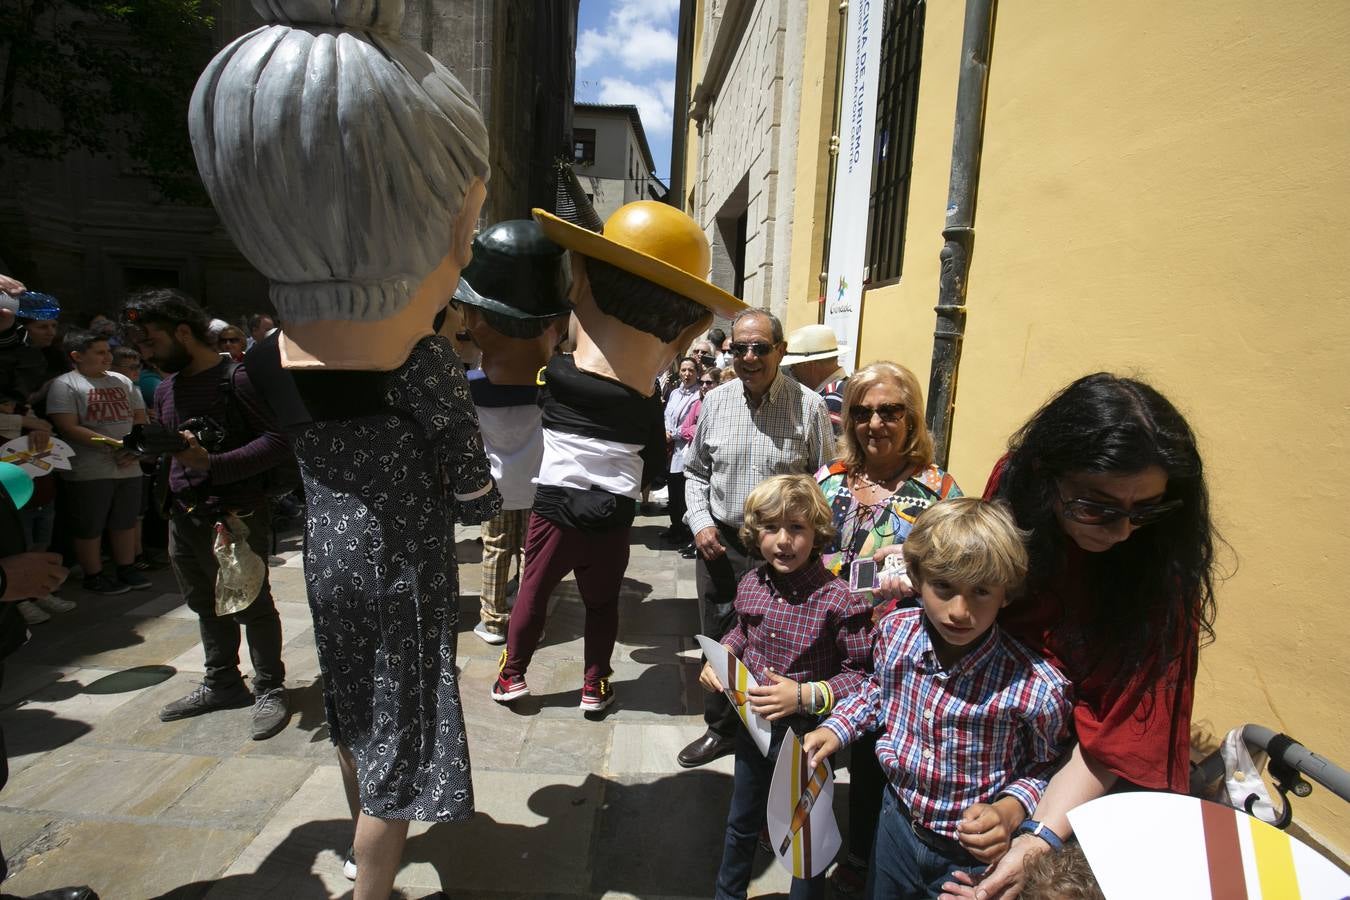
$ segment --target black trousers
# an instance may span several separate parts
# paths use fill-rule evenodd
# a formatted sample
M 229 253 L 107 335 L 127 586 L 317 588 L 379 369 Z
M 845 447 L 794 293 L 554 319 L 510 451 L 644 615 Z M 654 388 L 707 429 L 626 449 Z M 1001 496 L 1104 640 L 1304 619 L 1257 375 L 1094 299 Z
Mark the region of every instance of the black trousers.
M 700 554 L 696 561 L 696 589 L 699 599 L 700 627 L 703 634 L 719 641 L 735 623 L 734 600 L 739 579 L 758 562 L 750 558 L 737 533 L 737 528 L 718 521 L 717 526 L 719 539 L 727 553 L 715 560 L 707 561 Z M 736 710 L 722 693 L 705 693 L 705 721 L 709 730 L 725 737 L 734 737 L 741 726 Z
M 255 674 L 253 688 L 257 692 L 283 687 L 284 667 L 281 659 L 282 641 L 281 623 L 266 574 L 258 598 L 244 610 L 227 616 L 217 616 L 215 609 L 214 589 L 218 566 L 213 551 L 215 517 L 174 513 L 169 523 L 169 554 L 174 572 L 189 608 L 197 614 L 205 655 L 205 683 L 209 688 L 230 690 L 243 682 L 238 662 L 242 631 L 247 636 L 249 651 Z M 271 521 L 269 505 L 265 500 L 243 518 L 249 529 L 248 544 L 263 560 L 267 560 L 271 549 Z
M 668 495 L 667 506 L 671 527 L 677 529 L 681 529 L 686 527 L 684 520 L 687 509 L 685 494 L 685 477 L 682 472 L 670 472 L 667 476 L 667 485 Z

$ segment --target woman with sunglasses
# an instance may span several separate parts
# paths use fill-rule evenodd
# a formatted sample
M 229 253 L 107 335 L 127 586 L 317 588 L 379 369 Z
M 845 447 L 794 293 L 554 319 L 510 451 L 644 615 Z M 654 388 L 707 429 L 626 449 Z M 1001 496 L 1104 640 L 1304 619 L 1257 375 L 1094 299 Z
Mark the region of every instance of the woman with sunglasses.
M 1000 613 L 1000 625 L 1060 668 L 1074 684 L 1077 745 L 1051 780 L 1033 815 L 1021 824 L 1008 852 L 978 885 L 948 883 L 944 897 L 1012 898 L 1020 891 L 1023 863 L 1029 854 L 1045 852 L 1069 837 L 1068 810 L 1113 790 L 1139 788 L 1184 793 L 1188 790 L 1190 722 L 1199 646 L 1213 637 L 1213 531 L 1202 464 L 1191 429 L 1176 408 L 1150 385 L 1099 372 L 1077 380 L 1048 402 L 1011 439 L 1009 452 L 996 466 L 985 493 L 1010 503 L 1019 526 L 1029 532 L 1030 567 L 1026 593 Z
M 879 361 L 856 372 L 847 380 L 843 398 L 843 428 L 839 444 L 840 458 L 818 472 L 816 477 L 830 506 L 836 537 L 822 551 L 822 560 L 829 570 L 847 581 L 853 561 L 870 558 L 881 564 L 888 555 L 898 554 L 918 515 L 941 499 L 963 496 L 954 479 L 935 464 L 933 443 L 923 418 L 924 401 L 917 377 L 905 366 Z M 832 876 L 835 893 L 852 894 L 862 890 L 881 805 L 884 777 L 875 756 L 875 736 L 868 736 L 851 747 L 850 844 L 847 856 Z M 888 602 L 873 612 L 877 619 L 894 605 Z

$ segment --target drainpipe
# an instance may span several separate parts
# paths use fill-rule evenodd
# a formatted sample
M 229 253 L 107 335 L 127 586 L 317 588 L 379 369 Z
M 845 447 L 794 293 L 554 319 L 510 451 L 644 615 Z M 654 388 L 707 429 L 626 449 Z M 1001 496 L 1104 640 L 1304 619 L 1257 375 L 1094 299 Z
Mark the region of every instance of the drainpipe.
M 996 0 L 967 0 L 956 108 L 948 204 L 945 223 L 936 322 L 926 418 L 934 440 L 936 463 L 945 469 L 948 464 L 958 373 L 966 316 L 967 281 L 974 240 L 974 219 L 985 114 L 985 103 Z

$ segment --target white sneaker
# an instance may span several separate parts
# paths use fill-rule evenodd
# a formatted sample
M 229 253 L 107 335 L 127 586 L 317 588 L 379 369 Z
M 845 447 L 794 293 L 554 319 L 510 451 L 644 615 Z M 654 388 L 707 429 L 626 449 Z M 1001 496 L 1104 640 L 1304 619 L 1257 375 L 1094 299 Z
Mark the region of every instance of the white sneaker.
M 474 634 L 490 645 L 502 645 L 507 641 L 504 635 L 489 630 L 485 624 L 480 621 L 478 625 L 473 629 Z
M 357 877 L 357 865 L 354 856 L 354 846 L 348 852 L 343 863 L 343 874 L 346 879 L 351 881 L 355 881 Z
M 37 604 L 30 600 L 23 600 L 16 604 L 20 613 L 26 624 L 32 625 L 46 622 L 50 620 L 50 615 L 41 609 Z
M 77 604 L 73 601 L 65 599 L 55 595 L 48 595 L 45 597 L 37 598 L 35 602 L 42 610 L 54 613 L 62 613 L 70 611 L 76 608 Z

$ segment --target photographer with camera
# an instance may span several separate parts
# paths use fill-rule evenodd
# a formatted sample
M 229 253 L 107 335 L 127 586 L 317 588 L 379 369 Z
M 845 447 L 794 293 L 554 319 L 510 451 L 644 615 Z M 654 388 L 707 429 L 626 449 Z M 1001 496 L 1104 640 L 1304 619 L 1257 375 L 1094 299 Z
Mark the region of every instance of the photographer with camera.
M 205 655 L 205 680 L 188 695 L 162 708 L 161 721 L 171 721 L 222 709 L 253 706 L 252 735 L 255 740 L 269 739 L 284 727 L 289 715 L 284 680 L 281 625 L 264 566 L 258 597 L 240 611 L 218 616 L 216 590 L 218 564 L 213 549 L 218 525 L 235 515 L 248 527 L 247 545 L 266 563 L 271 541 L 271 519 L 266 485 L 267 473 L 291 460 L 291 451 L 242 367 L 220 356 L 208 332 L 208 317 L 193 300 L 173 289 L 153 289 L 130 298 L 123 312 L 123 323 L 138 327 L 156 365 L 168 375 L 155 392 L 155 425 L 128 436 L 128 443 L 149 452 L 167 452 L 170 499 L 170 561 L 187 604 L 198 616 Z M 238 666 L 242 625 L 254 669 L 252 694 L 245 685 Z

